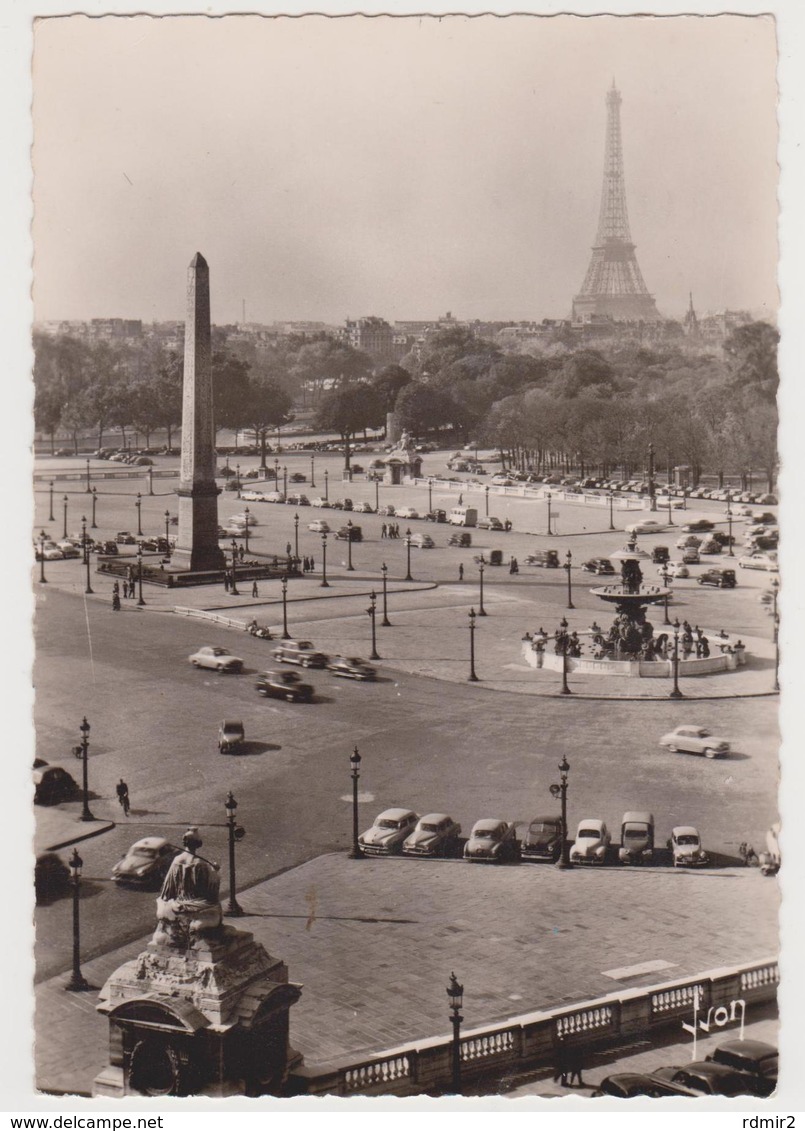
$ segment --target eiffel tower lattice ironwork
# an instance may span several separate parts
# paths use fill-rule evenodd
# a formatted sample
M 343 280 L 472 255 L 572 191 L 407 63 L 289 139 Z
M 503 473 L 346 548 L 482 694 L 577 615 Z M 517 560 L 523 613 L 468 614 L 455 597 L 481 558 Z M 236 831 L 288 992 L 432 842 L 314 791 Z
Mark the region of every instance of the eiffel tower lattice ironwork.
M 635 256 L 635 246 L 631 240 L 624 182 L 620 114 L 621 95 L 613 83 L 606 96 L 607 120 L 603 185 L 598 229 L 590 263 L 580 292 L 573 299 L 573 321 L 585 321 L 594 316 L 608 317 L 620 321 L 656 321 L 660 319 L 653 296 L 648 292 Z

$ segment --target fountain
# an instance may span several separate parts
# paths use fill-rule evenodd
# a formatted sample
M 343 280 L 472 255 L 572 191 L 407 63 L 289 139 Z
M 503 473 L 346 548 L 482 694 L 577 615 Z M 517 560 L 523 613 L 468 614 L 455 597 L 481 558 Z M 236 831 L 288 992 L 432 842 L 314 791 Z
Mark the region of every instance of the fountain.
M 621 563 L 621 585 L 613 584 L 594 588 L 590 591 L 602 601 L 615 605 L 617 615 L 606 637 L 596 638 L 596 642 L 617 659 L 653 659 L 658 651 L 663 651 L 667 640 L 667 633 L 655 639 L 653 626 L 646 618 L 647 606 L 663 601 L 671 593 L 668 588 L 656 585 L 644 586 L 640 563 L 650 561 L 650 555 L 638 548 L 636 535 L 632 535 L 626 547 L 610 554 L 610 561 Z

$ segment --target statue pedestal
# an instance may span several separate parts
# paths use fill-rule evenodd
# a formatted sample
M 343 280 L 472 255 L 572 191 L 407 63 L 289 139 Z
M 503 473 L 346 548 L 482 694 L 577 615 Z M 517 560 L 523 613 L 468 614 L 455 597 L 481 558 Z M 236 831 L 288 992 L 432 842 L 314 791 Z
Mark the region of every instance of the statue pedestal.
M 286 964 L 272 956 L 248 933 L 226 925 L 196 936 L 185 949 L 152 942 L 138 957 L 120 966 L 104 985 L 98 1010 L 110 1019 L 110 1064 L 97 1076 L 92 1094 L 105 1096 L 158 1095 L 281 1095 L 289 1070 L 302 1060 L 288 1044 L 289 1009 L 300 998 L 301 988 L 289 982 Z

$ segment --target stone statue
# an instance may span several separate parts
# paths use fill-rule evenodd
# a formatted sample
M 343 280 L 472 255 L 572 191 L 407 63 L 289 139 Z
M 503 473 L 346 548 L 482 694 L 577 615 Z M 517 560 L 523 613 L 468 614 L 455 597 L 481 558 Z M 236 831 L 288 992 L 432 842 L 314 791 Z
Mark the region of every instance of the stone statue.
M 622 567 L 622 579 L 623 585 L 627 592 L 632 593 L 639 593 L 642 580 L 642 573 L 638 561 L 631 559 L 623 560 Z
M 400 438 L 395 447 L 394 451 L 406 451 L 412 447 L 412 440 L 410 434 L 407 430 L 403 430 Z
M 165 878 L 157 903 L 157 927 L 152 940 L 155 944 L 185 949 L 193 945 L 195 937 L 218 928 L 222 922 L 222 911 L 219 899 L 219 865 L 197 855 L 197 850 L 202 844 L 197 828 L 189 828 L 183 837 L 184 851 L 175 857 Z

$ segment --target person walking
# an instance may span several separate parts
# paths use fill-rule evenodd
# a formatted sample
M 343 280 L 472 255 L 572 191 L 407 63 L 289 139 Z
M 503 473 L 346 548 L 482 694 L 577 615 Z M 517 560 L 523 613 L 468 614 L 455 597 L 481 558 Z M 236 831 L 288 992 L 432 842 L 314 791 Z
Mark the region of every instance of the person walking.
M 553 1083 L 559 1083 L 562 1087 L 567 1087 L 567 1080 L 568 1066 L 567 1062 L 568 1056 L 567 1051 L 563 1043 L 560 1043 L 556 1051 L 553 1074 Z
M 129 791 L 127 783 L 121 778 L 116 787 L 117 797 L 125 816 L 129 817 L 130 807 Z
M 257 598 L 259 595 L 258 589 L 258 585 L 255 579 L 252 586 L 252 598 Z
M 463 563 L 460 563 L 458 569 L 459 581 L 463 581 L 464 577 L 464 568 Z
M 583 1050 L 579 1048 L 567 1050 L 567 1082 L 568 1086 L 576 1086 L 583 1087 L 584 1083 L 582 1078 L 583 1066 Z
M 224 582 L 225 592 L 229 594 L 230 587 L 229 576 L 229 572 L 225 570 L 224 575 Z
M 292 553 L 292 546 L 290 542 L 286 542 L 286 556 L 290 558 Z
M 387 528 L 385 523 L 384 522 L 381 526 L 381 539 L 385 539 L 386 538 Z
M 315 568 L 315 565 L 313 556 L 312 555 L 309 559 L 309 564 L 310 572 L 314 572 Z
M 240 544 L 238 552 L 239 562 L 243 562 L 245 554 L 244 544 Z
M 120 598 L 119 589 L 113 589 L 112 598 L 112 605 L 113 611 L 121 611 L 121 603 Z

